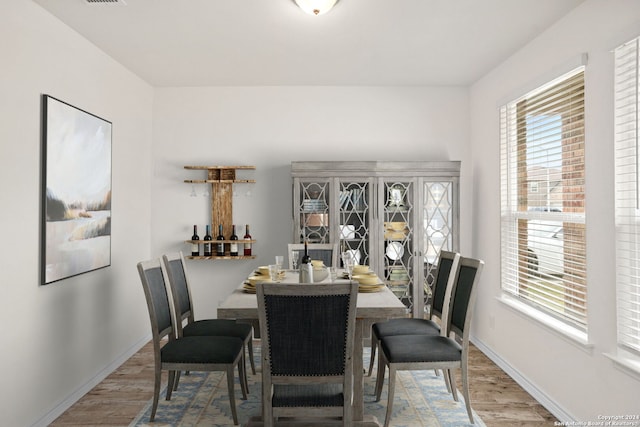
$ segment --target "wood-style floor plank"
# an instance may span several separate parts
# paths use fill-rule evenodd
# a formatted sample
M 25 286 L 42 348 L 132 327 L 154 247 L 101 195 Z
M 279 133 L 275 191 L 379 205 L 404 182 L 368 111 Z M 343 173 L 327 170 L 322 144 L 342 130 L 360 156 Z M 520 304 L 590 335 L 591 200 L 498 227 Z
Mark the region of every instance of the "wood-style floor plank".
M 127 426 L 143 408 L 152 397 L 153 389 L 153 346 L 149 343 L 89 392 L 50 425 L 54 427 L 75 426 L 90 427 Z M 512 379 L 472 344 L 469 359 L 470 392 L 472 406 L 488 427 L 529 427 L 552 426 L 558 420 L 526 392 Z M 460 378 L 457 374 L 456 381 L 460 389 Z M 163 373 L 163 381 L 166 381 L 166 373 Z

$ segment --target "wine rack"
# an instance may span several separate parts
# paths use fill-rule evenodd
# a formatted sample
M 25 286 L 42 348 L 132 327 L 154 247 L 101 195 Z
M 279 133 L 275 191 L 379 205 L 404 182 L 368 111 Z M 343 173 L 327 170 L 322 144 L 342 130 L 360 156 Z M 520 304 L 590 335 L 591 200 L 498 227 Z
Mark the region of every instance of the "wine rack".
M 220 223 L 225 231 L 230 234 L 233 223 L 233 201 L 232 197 L 234 184 L 249 184 L 257 182 L 251 179 L 238 179 L 236 175 L 236 170 L 255 170 L 256 166 L 184 166 L 184 169 L 193 170 L 206 171 L 207 175 L 206 179 L 192 179 L 184 180 L 185 183 L 194 184 L 211 184 L 211 218 L 212 230 Z M 234 243 L 238 243 L 241 254 L 242 245 L 246 243 L 255 243 L 255 240 L 238 239 L 240 240 L 213 240 L 209 241 L 199 240 L 186 240 L 185 243 L 202 245 L 205 243 L 211 243 L 214 248 L 217 243 L 224 242 L 226 252 L 224 256 L 186 256 L 190 259 L 207 260 L 228 260 L 256 259 L 255 255 L 247 256 L 242 255 L 234 256 L 230 256 L 227 249 L 229 244 Z

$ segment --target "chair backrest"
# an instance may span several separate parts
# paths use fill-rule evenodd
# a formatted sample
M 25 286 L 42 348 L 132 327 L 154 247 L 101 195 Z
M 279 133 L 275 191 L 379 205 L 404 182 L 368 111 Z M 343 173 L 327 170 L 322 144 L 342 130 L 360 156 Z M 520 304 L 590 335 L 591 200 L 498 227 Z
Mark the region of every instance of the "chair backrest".
M 178 330 L 178 336 L 181 336 L 182 322 L 187 318 L 189 323 L 193 322 L 195 317 L 193 312 L 190 288 L 188 282 L 184 258 L 182 252 L 164 254 L 162 258 L 166 270 L 173 300 L 173 305 L 175 308 L 178 321 L 176 327 Z
M 442 324 L 448 320 L 443 318 L 443 313 L 446 317 L 449 311 L 451 300 L 450 296 L 454 287 L 455 279 L 455 273 L 457 270 L 460 257 L 458 253 L 446 251 L 441 251 L 439 255 L 437 270 L 432 291 L 432 296 L 430 302 L 429 319 L 434 315 L 441 319 Z
M 484 263 L 483 261 L 470 258 L 461 257 L 458 266 L 454 288 L 452 294 L 452 300 L 449 325 L 447 330 L 447 334 L 452 332 L 461 337 L 465 343 L 468 340 L 470 325 L 477 292 L 477 286 Z
M 358 284 L 344 283 L 307 285 L 274 283 L 265 283 L 257 284 L 257 294 L 263 352 L 263 370 L 266 380 L 270 383 L 288 383 L 287 377 L 309 377 L 309 381 L 331 382 L 338 383 L 346 381 L 351 385 L 353 348 L 354 342 L 356 306 L 358 294 Z M 336 380 L 327 380 L 333 376 Z
M 308 252 L 312 260 L 322 260 L 325 266 L 338 266 L 338 244 L 308 243 Z M 290 243 L 288 246 L 289 270 L 293 268 L 293 264 L 291 254 L 293 251 L 299 252 L 299 260 L 301 260 L 304 253 L 304 244 L 296 243 Z
M 159 259 L 139 262 L 137 267 L 141 280 L 145 295 L 150 318 L 154 348 L 159 355 L 160 344 L 160 340 L 166 336 L 171 340 L 175 339 L 174 328 L 174 321 L 166 286 L 166 273 Z

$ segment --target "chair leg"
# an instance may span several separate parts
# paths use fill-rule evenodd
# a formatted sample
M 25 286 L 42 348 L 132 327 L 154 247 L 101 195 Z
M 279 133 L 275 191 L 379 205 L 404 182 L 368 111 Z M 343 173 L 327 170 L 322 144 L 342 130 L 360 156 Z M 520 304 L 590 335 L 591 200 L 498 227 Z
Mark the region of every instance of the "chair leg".
M 466 363 L 463 363 L 461 368 L 462 374 L 463 395 L 465 400 L 465 404 L 470 422 L 471 424 L 475 424 L 474 423 L 471 406 L 470 401 L 469 391 L 468 376 L 468 368 Z
M 227 369 L 226 373 L 227 377 L 228 386 L 228 390 L 230 402 L 230 406 L 234 423 L 234 425 L 238 425 L 238 420 L 235 400 L 234 389 L 234 366 L 230 365 Z
M 457 390 L 455 382 L 455 378 L 452 369 L 447 369 L 449 370 L 445 370 L 445 375 L 447 375 L 449 379 L 449 383 L 451 387 L 451 392 L 453 396 L 454 401 L 458 402 Z
M 173 389 L 175 391 L 177 390 L 181 374 L 181 371 L 177 371 L 176 374 L 175 383 Z
M 172 393 L 174 389 L 176 377 L 176 371 L 172 371 L 174 370 L 168 372 L 168 382 L 166 394 L 166 400 L 168 401 L 171 399 Z
M 252 371 L 253 375 L 257 374 L 256 373 L 256 370 L 254 358 L 253 345 L 253 341 L 251 336 L 250 336 L 247 342 L 247 347 L 249 355 L 250 364 Z
M 449 372 L 448 370 L 443 370 L 443 376 L 446 384 L 447 390 L 449 393 L 453 393 L 450 379 Z M 439 376 L 439 371 L 437 370 L 435 370 L 437 376 Z
M 378 339 L 376 335 L 372 329 L 371 336 L 371 354 L 368 373 L 368 376 L 371 376 L 374 364 L 374 363 L 376 352 L 378 345 Z
M 375 392 L 376 397 L 375 401 L 377 402 L 380 401 L 383 385 L 385 373 L 385 369 L 387 361 L 382 351 L 379 352 L 378 368 L 376 381 Z
M 241 360 L 238 364 L 238 368 L 239 380 L 243 397 L 243 400 L 247 400 L 247 396 L 249 392 L 248 389 L 248 385 L 244 355 L 244 351 Z
M 161 378 L 161 371 L 159 367 L 156 367 L 155 371 L 154 380 L 154 392 L 153 403 L 151 412 L 150 417 L 150 422 L 154 421 L 158 404 L 159 398 Z
M 386 411 L 384 427 L 388 427 L 390 420 L 392 412 L 393 403 L 395 391 L 395 387 L 396 371 L 394 366 L 390 364 L 389 367 L 389 373 L 388 396 L 387 409 Z

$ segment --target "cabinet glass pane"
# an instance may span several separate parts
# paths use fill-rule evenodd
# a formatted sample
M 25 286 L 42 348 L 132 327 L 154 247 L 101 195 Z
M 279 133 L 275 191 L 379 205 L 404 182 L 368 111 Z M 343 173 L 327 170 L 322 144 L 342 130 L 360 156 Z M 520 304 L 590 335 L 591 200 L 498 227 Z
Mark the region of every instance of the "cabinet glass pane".
M 452 181 L 444 181 L 442 182 L 424 182 L 423 191 L 424 202 L 423 213 L 423 240 L 425 247 L 422 252 L 425 254 L 424 261 L 424 274 L 425 282 L 424 284 L 425 306 L 431 295 L 431 288 L 434 282 L 437 267 L 436 263 L 441 250 L 454 251 L 453 242 L 453 188 L 454 186 Z
M 386 282 L 389 287 L 409 308 L 413 308 L 414 302 L 413 288 L 412 284 L 414 279 L 413 268 L 413 241 L 414 237 L 413 220 L 414 203 L 413 198 L 413 182 L 397 182 L 389 181 L 384 183 L 383 226 L 385 254 L 384 259 L 384 273 Z
M 330 197 L 329 182 L 302 182 L 299 189 L 301 206 L 299 207 L 301 228 L 300 233 L 300 240 L 302 243 L 305 239 L 310 243 L 330 243 L 329 204 Z
M 369 243 L 370 235 L 370 226 L 369 222 L 370 202 L 369 198 L 370 190 L 370 184 L 367 182 L 341 182 L 339 188 L 339 217 L 340 223 L 339 228 L 340 248 L 341 252 L 350 251 L 360 265 L 370 265 Z

